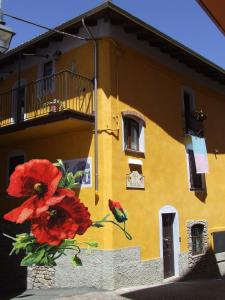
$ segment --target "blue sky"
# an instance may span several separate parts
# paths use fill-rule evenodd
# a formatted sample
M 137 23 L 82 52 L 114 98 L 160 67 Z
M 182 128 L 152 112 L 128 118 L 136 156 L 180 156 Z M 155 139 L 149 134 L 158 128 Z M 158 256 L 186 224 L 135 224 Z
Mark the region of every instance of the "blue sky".
M 208 17 L 195 0 L 113 0 L 114 3 L 149 24 L 197 52 L 225 69 L 225 37 Z M 49 27 L 54 27 L 104 2 L 101 0 L 42 0 L 3 0 L 3 8 L 5 12 L 42 24 Z M 11 46 L 14 47 L 36 36 L 44 31 L 23 23 L 7 18 L 6 19 L 7 25 L 11 27 L 16 33 Z

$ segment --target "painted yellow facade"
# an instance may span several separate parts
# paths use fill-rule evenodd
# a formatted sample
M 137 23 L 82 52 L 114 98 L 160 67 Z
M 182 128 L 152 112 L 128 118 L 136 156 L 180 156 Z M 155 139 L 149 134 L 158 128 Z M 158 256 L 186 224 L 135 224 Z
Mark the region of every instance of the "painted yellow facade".
M 66 160 L 88 157 L 92 157 L 92 187 L 77 189 L 76 193 L 88 207 L 95 221 L 108 213 L 108 199 L 119 200 L 128 214 L 127 230 L 133 235 L 133 241 L 128 241 L 120 231 L 109 224 L 103 229 L 90 228 L 85 236 L 85 240 L 95 240 L 99 242 L 99 249 L 108 250 L 140 246 L 142 261 L 160 258 L 160 233 L 159 210 L 166 205 L 174 206 L 178 212 L 179 222 L 180 252 L 188 252 L 187 220 L 208 220 L 209 244 L 213 249 L 213 241 L 210 233 L 225 230 L 225 141 L 223 137 L 223 130 L 225 126 L 225 91 L 212 82 L 211 86 L 204 82 L 197 73 L 193 76 L 170 66 L 141 51 L 131 47 L 119 39 L 105 36 L 98 43 L 99 54 L 98 61 L 98 127 L 99 189 L 95 193 L 94 182 L 94 124 L 84 120 L 69 119 L 41 125 L 0 135 L 1 214 L 13 208 L 16 202 L 4 196 L 7 183 L 7 165 L 9 156 L 17 151 L 24 151 L 27 160 L 34 158 L 46 158 L 53 162 L 59 158 Z M 194 93 L 196 109 L 207 112 L 208 117 L 204 124 L 206 142 L 209 164 L 209 173 L 205 175 L 206 183 L 206 191 L 196 193 L 189 190 L 183 114 L 183 88 L 189 88 Z M 144 153 L 128 153 L 123 150 L 123 140 L 122 115 L 123 111 L 134 111 L 143 115 L 146 123 L 144 134 L 145 149 Z M 93 77 L 93 44 L 89 42 L 76 48 L 63 53 L 55 63 L 55 73 L 71 69 L 72 64 L 75 64 L 77 73 L 89 78 Z M 128 162 L 128 158 L 135 158 L 142 162 L 141 172 L 145 179 L 145 189 L 126 189 L 126 175 L 130 173 L 133 167 Z M 22 71 L 21 77 L 28 82 L 37 80 L 39 66 L 36 65 Z M 11 88 L 16 80 L 16 74 L 0 82 L 1 93 Z
M 225 108 L 224 96 L 177 73 L 130 48 L 117 42 L 117 48 L 112 41 L 105 39 L 99 43 L 99 87 L 98 91 L 99 107 L 99 161 L 100 173 L 99 202 L 95 206 L 95 195 L 94 188 L 81 189 L 78 193 L 80 198 L 87 204 L 96 220 L 108 212 L 108 198 L 119 200 L 127 210 L 129 217 L 128 227 L 134 238 L 132 242 L 125 240 L 123 235 L 114 228 L 113 237 L 109 234 L 102 240 L 102 232 L 95 229 L 89 229 L 89 237 L 100 241 L 100 248 L 111 249 L 135 245 L 141 246 L 143 259 L 149 259 L 159 256 L 159 241 L 158 212 L 161 207 L 169 203 L 176 207 L 180 213 L 181 247 L 183 251 L 187 251 L 187 243 L 185 223 L 187 219 L 207 219 L 209 223 L 209 228 L 221 226 L 225 216 L 223 211 L 225 188 L 223 184 L 223 170 L 225 142 L 221 138 L 221 130 L 224 126 L 223 122 L 223 107 Z M 93 157 L 93 126 L 85 124 L 83 130 L 81 121 L 69 127 L 63 132 L 64 123 L 49 125 L 42 125 L 38 128 L 32 128 L 26 132 L 14 133 L 2 139 L 1 152 L 2 162 L 1 175 L 2 179 L 6 173 L 8 155 L 15 149 L 23 150 L 26 154 L 28 160 L 34 158 L 46 158 L 54 162 L 58 157 L 66 160 L 84 157 Z M 202 196 L 189 191 L 188 185 L 182 114 L 182 89 L 185 85 L 194 91 L 197 108 L 207 111 L 209 118 L 205 123 L 205 127 L 209 157 L 210 173 L 206 175 L 207 196 L 204 202 L 200 200 Z M 146 118 L 145 139 L 145 153 L 140 158 L 143 163 L 143 173 L 146 181 L 145 190 L 127 190 L 125 182 L 126 176 L 130 171 L 127 158 L 136 156 L 126 154 L 122 148 L 122 120 L 121 111 L 132 110 L 142 113 Z M 91 52 L 91 45 L 79 48 L 79 51 L 71 51 L 60 58 L 60 62 L 56 64 L 56 70 L 65 70 L 73 60 L 84 62 Z M 21 76 L 29 82 L 34 78 L 34 68 L 23 72 Z M 84 67 L 78 66 L 79 73 L 91 76 L 92 64 L 88 69 L 87 62 Z M 14 207 L 12 201 L 4 200 L 4 208 Z M 219 149 L 219 154 L 215 158 L 215 149 Z M 3 178 L 2 193 L 6 187 Z M 14 141 L 19 134 L 19 140 Z M 11 85 L 6 83 L 7 87 Z

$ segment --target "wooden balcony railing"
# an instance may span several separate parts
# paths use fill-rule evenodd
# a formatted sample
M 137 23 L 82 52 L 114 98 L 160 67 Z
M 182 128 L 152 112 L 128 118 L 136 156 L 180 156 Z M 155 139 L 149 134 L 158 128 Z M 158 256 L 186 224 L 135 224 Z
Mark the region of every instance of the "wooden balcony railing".
M 56 113 L 61 111 L 68 110 L 82 113 L 92 115 L 94 110 L 93 97 L 93 82 L 87 78 L 76 74 L 70 71 L 66 70 L 30 83 L 29 84 L 20 86 L 20 88 L 13 89 L 0 95 L 0 126 L 6 126 L 19 123 L 53 113 Z

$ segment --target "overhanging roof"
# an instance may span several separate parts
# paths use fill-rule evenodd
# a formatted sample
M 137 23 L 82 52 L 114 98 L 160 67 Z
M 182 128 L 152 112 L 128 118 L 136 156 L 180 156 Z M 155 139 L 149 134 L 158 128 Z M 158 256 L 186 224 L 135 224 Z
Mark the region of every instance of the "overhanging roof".
M 150 46 L 159 48 L 161 52 L 166 53 L 175 59 L 202 74 L 220 83 L 225 85 L 225 70 L 206 59 L 189 48 L 176 41 L 158 30 L 132 15 L 110 2 L 105 2 L 105 3 L 79 16 L 64 23 L 56 28 L 58 30 L 62 30 L 73 34 L 77 34 L 82 26 L 82 18 L 84 18 L 87 25 L 90 26 L 95 26 L 100 18 L 104 18 L 104 21 L 109 22 L 113 25 L 122 27 L 126 33 L 134 34 L 138 40 L 144 40 L 148 42 Z M 0 59 L 0 67 L 12 63 L 14 59 L 17 59 L 20 52 L 33 52 L 37 48 L 42 48 L 47 46 L 50 41 L 56 41 L 62 39 L 62 35 L 49 31 L 9 51 L 4 57 Z
M 225 1 L 223 0 L 197 0 L 198 2 L 217 26 L 222 32 L 225 36 Z

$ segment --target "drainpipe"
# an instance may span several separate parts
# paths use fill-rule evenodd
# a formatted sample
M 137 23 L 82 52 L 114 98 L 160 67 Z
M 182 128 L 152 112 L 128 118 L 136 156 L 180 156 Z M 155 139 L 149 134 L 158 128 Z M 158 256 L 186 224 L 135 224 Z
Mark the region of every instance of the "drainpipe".
M 15 119 L 16 123 L 17 123 L 21 121 L 21 108 L 20 110 L 21 100 L 20 98 L 21 94 L 21 78 L 22 62 L 22 54 L 20 51 L 18 59 L 18 76 L 17 81 L 18 79 L 17 87 L 17 91 L 16 95 L 17 93 L 16 101 L 15 106 L 16 104 L 16 121 Z
M 98 52 L 97 41 L 93 36 L 89 29 L 87 27 L 85 23 L 84 18 L 82 18 L 82 24 L 85 30 L 89 36 L 91 41 L 92 41 L 94 49 L 94 76 L 93 80 L 94 82 L 94 109 L 95 113 L 94 132 L 94 151 L 95 171 L 95 191 L 96 195 L 98 193 L 99 181 L 98 161 L 98 105 L 97 92 L 98 84 L 97 80 L 98 72 L 97 66 L 98 68 Z

